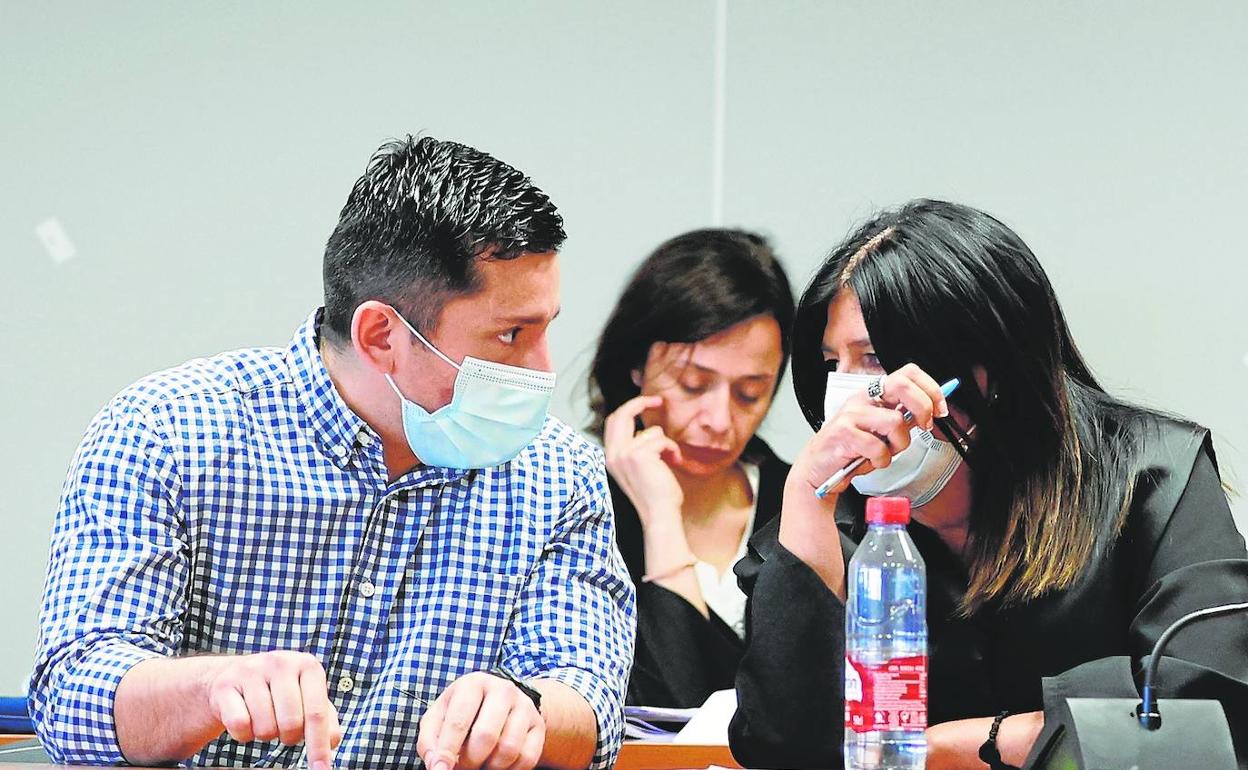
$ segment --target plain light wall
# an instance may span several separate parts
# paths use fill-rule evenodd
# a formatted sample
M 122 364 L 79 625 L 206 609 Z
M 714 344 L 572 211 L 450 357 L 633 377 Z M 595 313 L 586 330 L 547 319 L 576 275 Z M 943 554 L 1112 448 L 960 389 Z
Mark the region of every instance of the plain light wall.
M 629 273 L 656 243 L 685 229 L 712 224 L 715 120 L 716 0 L 599 4 L 544 2 L 230 4 L 76 3 L 0 6 L 0 104 L 3 110 L 0 201 L 3 405 L 7 441 L 0 445 L 0 513 L 6 549 L 0 576 L 9 629 L 0 638 L 0 693 L 17 691 L 29 670 L 50 530 L 65 469 L 89 419 L 115 392 L 146 373 L 229 348 L 283 344 L 319 301 L 321 251 L 351 184 L 376 146 L 387 137 L 420 131 L 477 145 L 527 172 L 561 207 L 570 237 L 563 255 L 564 311 L 551 340 L 561 377 L 554 412 L 576 425 L 585 424 L 584 377 L 596 336 Z M 831 246 L 874 208 L 918 196 L 944 196 L 986 208 L 1019 230 L 1047 268 L 1086 357 L 1115 393 L 1188 416 L 1213 428 L 1225 477 L 1248 485 L 1248 314 L 1238 225 L 1248 196 L 1248 6 L 1241 3 L 809 3 L 729 1 L 723 48 L 723 221 L 769 234 L 799 288 Z M 789 459 L 808 435 L 785 382 L 763 434 Z M 57 219 L 77 248 L 74 258 L 56 262 L 34 233 L 49 217 Z M 1241 496 L 1232 501 L 1242 530 L 1248 519 Z

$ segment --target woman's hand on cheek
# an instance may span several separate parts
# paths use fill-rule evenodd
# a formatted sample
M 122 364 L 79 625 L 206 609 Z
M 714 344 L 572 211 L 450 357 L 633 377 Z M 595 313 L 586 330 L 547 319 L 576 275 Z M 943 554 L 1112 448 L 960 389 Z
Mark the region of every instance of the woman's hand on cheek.
M 683 492 L 669 464 L 681 461 L 680 447 L 672 439 L 666 436 L 660 426 L 652 426 L 638 432 L 635 428 L 637 418 L 643 411 L 662 406 L 662 397 L 642 395 L 634 398 L 622 405 L 607 418 L 604 429 L 604 446 L 608 470 L 636 508 L 645 529 L 657 522 L 666 525 L 680 521 Z

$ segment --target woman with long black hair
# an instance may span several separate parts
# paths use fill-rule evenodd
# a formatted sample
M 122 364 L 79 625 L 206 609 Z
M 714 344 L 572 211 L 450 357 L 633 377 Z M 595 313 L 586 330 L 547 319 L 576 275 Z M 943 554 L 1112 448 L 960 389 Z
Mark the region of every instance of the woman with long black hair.
M 749 599 L 747 648 L 738 675 L 739 708 L 731 728 L 732 751 L 745 766 L 840 767 L 843 730 L 845 566 L 864 529 L 864 495 L 902 495 L 913 500 L 911 535 L 927 566 L 929 643 L 928 768 L 984 767 L 978 752 L 1000 752 L 994 768 L 1021 764 L 1044 724 L 1043 705 L 1067 695 L 1134 697 L 1142 660 L 1167 625 L 1191 610 L 1248 599 L 1248 561 L 1243 538 L 1234 526 L 1207 429 L 1117 400 L 1098 384 L 1074 344 L 1048 279 L 1026 243 L 1000 221 L 971 207 L 920 199 L 874 217 L 832 251 L 799 302 L 793 335 L 793 382 L 804 413 L 816 433 L 801 452 L 785 484 L 782 516 L 752 539 L 749 555 L 736 568 Z M 1225 706 L 1241 758 L 1248 747 L 1248 619 L 1241 615 L 1209 619 L 1177 633 L 1167 650 L 1160 678 L 1167 696 L 1219 698 Z M 853 476 L 819 500 L 814 489 L 858 456 L 867 459 Z M 945 400 L 936 383 L 957 377 L 963 386 Z M 902 407 L 914 413 L 915 426 L 902 422 Z
M 743 645 L 745 600 L 732 569 L 753 532 L 777 515 L 788 466 L 755 434 L 767 413 L 785 367 L 794 306 L 788 279 L 766 240 L 752 233 L 725 228 L 687 232 L 662 244 L 642 262 L 622 294 L 600 338 L 589 382 L 596 431 L 603 439 L 621 554 L 638 588 L 638 635 L 627 701 L 636 704 L 682 707 L 699 706 L 712 691 L 732 688 Z

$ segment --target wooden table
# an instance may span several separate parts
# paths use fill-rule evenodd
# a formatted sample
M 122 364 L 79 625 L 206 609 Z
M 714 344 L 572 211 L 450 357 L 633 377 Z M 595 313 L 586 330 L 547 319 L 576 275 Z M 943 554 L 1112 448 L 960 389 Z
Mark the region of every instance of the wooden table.
M 36 736 L 21 734 L 0 734 L 0 747 L 1 747 L 7 744 L 21 741 L 32 740 Z
M 625 742 L 613 770 L 679 770 L 707 768 L 712 765 L 739 769 L 727 746 L 691 745 L 677 745 L 669 743 L 643 742 Z M 54 767 L 63 770 L 65 766 L 29 763 L 4 763 L 4 756 L 0 754 L 0 770 L 49 770 Z M 0 736 L 0 745 L 20 740 L 30 740 L 33 736 L 6 736 Z
M 730 768 L 740 768 L 726 745 L 682 745 L 667 743 L 637 742 L 624 742 L 613 770 L 678 770 L 707 768 L 712 765 Z

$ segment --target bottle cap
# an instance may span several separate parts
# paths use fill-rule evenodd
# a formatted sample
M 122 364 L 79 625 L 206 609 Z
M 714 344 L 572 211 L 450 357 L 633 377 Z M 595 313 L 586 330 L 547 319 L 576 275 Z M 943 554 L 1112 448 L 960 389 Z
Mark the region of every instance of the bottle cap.
M 910 499 L 903 497 L 869 497 L 866 504 L 866 520 L 868 524 L 896 524 L 907 525 L 910 520 Z

